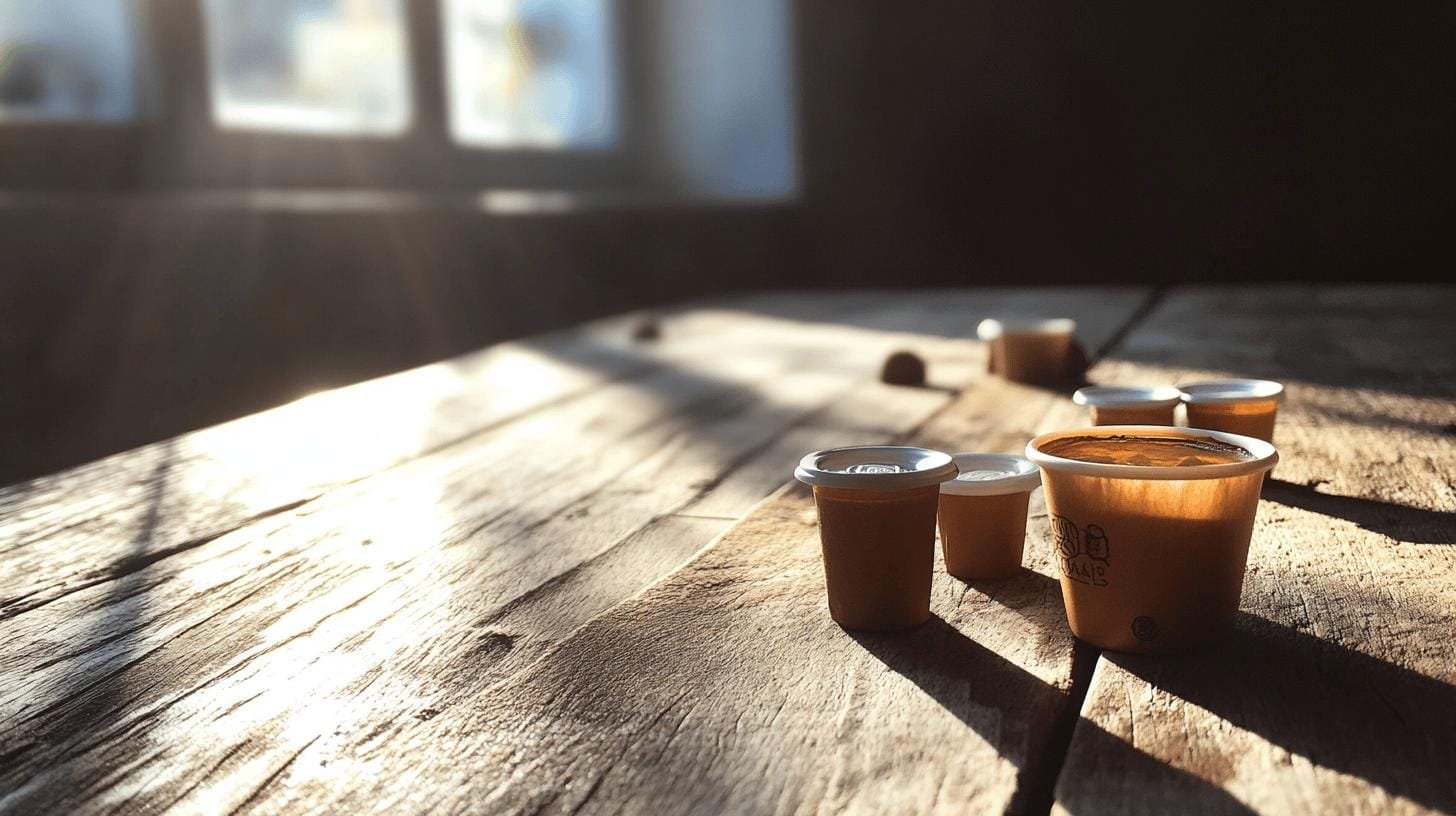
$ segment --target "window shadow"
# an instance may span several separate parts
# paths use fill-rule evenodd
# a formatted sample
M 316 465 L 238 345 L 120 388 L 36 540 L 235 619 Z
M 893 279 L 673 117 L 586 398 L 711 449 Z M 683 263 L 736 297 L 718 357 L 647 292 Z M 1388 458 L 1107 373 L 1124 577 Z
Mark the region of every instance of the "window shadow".
M 1392 793 L 1440 811 L 1456 811 L 1456 777 L 1447 772 L 1456 765 L 1456 686 L 1252 614 L 1242 613 L 1229 637 L 1205 651 L 1184 656 L 1160 657 L 1105 653 L 1104 658 L 1151 685 L 1179 697 L 1224 720 L 1316 765 L 1366 780 Z
M 1311 486 L 1270 478 L 1264 485 L 1262 498 L 1287 506 L 1346 520 L 1356 524 L 1362 528 L 1404 542 L 1448 545 L 1456 543 L 1456 513 L 1433 511 L 1379 500 L 1323 493 Z
M 1343 422 L 1384 431 L 1399 428 L 1414 433 L 1437 437 L 1456 437 L 1456 422 L 1427 421 L 1394 415 L 1388 412 L 1372 413 L 1347 410 L 1326 405 L 1320 407 L 1320 411 L 1329 417 Z
M 1191 369 L 1341 388 L 1368 388 L 1394 394 L 1449 400 L 1456 396 L 1451 360 L 1456 359 L 1456 341 L 1447 330 L 1456 290 L 1449 287 L 1428 288 L 1271 286 L 1175 289 L 1142 327 L 1117 348 L 1114 359 L 1162 368 Z
M 1176 814 L 1183 813 L 1250 815 L 1256 812 L 1222 788 L 1198 776 L 1174 767 L 1148 754 L 1085 718 L 1078 718 L 1073 736 L 1077 749 L 1060 769 L 1059 780 L 1096 780 L 1091 784 L 1057 786 L 1055 802 L 1063 810 L 1071 814 L 1135 812 Z M 1122 792 L 1125 798 L 1118 799 L 1115 792 Z
M 1063 758 L 1063 750 L 1044 750 L 1030 757 L 1022 756 L 1020 747 L 1029 744 L 1025 728 L 1055 730 L 1054 724 L 1024 717 L 1025 710 L 1044 710 L 1048 717 L 1075 716 L 1067 707 L 1081 704 L 1064 690 L 1049 684 L 974 641 L 939 616 L 933 616 L 926 624 L 906 632 L 880 634 L 851 632 L 850 636 L 887 667 L 905 677 L 1018 766 L 1017 790 L 1007 812 L 1026 813 L 1045 811 Z M 1119 774 L 1132 774 L 1154 790 L 1176 794 L 1205 808 L 1218 802 L 1220 812 L 1243 813 L 1252 812 L 1214 784 L 1155 759 L 1084 719 L 1077 719 L 1077 735 Z
M 1456 686 L 1249 613 L 1242 613 L 1230 634 L 1203 651 L 1186 655 L 1150 656 L 1103 652 L 1101 657 L 1142 680 L 1316 765 L 1360 778 L 1428 807 L 1445 811 L 1456 809 L 1456 780 L 1439 769 L 1456 766 Z M 966 636 L 939 617 L 906 634 L 849 633 L 863 648 L 905 677 L 1014 760 L 1015 743 L 997 729 L 1014 718 L 988 716 L 987 711 L 1014 712 L 1036 705 L 1063 712 L 1068 704 L 1068 692 L 1049 685 Z M 1075 718 L 1074 753 L 1052 756 L 1051 779 L 1102 778 L 1108 782 L 1058 792 L 1058 803 L 1070 812 L 1108 810 L 1107 791 L 1124 791 L 1139 803 L 1156 802 L 1158 811 L 1253 812 L 1218 785 L 1156 759 L 1089 720 Z M 1008 581 L 970 584 L 988 594 L 1056 589 L 1056 580 L 1025 570 Z M 1019 761 L 1019 802 L 1037 791 L 1047 770 Z M 1097 801 L 1079 799 L 1097 791 Z
M 34 710 L 22 710 L 0 736 L 0 791 L 7 791 L 7 803 L 18 811 L 44 812 L 57 810 L 109 769 L 97 767 L 83 755 L 105 740 L 101 735 L 119 711 L 131 702 L 133 689 L 129 671 L 147 655 L 138 653 L 137 640 L 144 623 L 148 592 L 154 584 L 144 569 L 156 559 L 148 557 L 161 519 L 168 474 L 178 457 L 172 443 L 167 443 L 147 483 L 147 511 L 125 555 L 96 571 L 113 579 L 102 597 L 84 611 L 93 618 L 82 625 L 78 635 L 67 638 L 57 652 L 37 661 L 28 661 L 36 673 L 58 664 L 67 664 L 65 679 L 52 700 L 40 700 Z

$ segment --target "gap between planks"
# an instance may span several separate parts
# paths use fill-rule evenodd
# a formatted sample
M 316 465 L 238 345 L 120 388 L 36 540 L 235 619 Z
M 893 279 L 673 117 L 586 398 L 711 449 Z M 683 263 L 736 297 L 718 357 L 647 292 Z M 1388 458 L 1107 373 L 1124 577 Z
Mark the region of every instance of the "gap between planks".
M 1055 791 L 1070 750 L 1074 730 L 1087 700 L 1093 675 L 1102 656 L 1102 648 L 1075 639 L 1070 685 L 1066 706 L 1056 716 L 1049 744 L 1038 762 L 1023 771 L 1024 787 L 1017 791 L 1013 806 L 1019 801 L 1025 814 L 1049 815 L 1055 804 Z M 1088 371 L 1122 345 L 1133 332 L 1153 315 L 1166 298 L 1172 287 L 1165 285 L 1154 288 L 1139 307 L 1111 337 L 1088 356 Z

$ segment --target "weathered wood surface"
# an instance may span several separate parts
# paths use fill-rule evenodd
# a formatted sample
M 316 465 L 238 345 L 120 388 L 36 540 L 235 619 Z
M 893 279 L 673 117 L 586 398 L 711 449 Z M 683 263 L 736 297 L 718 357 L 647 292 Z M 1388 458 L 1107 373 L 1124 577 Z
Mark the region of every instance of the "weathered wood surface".
M 399 810 L 604 813 L 1035 812 L 1037 791 L 1049 792 L 1058 755 L 1049 749 L 1072 682 L 1075 655 L 1050 562 L 1044 505 L 1034 503 L 1027 571 L 1015 579 L 970 586 L 937 570 L 930 623 L 906 634 L 854 635 L 839 629 L 826 614 L 814 505 L 807 489 L 791 484 L 692 562 L 654 587 L 597 617 L 523 673 L 459 699 L 426 721 L 404 721 L 386 742 L 361 731 L 304 753 L 253 803 L 264 812 L 395 812 Z M 1018 449 L 1032 433 L 1062 424 L 1073 411 L 1064 394 L 988 381 L 970 389 L 912 438 L 948 449 Z M 893 389 L 877 386 L 864 396 L 893 406 Z
M 611 320 L 538 340 L 504 344 L 473 355 L 315 396 L 259 415 L 116 456 L 88 466 L 0 490 L 0 552 L 8 567 L 0 577 L 0 618 L 16 614 L 178 550 L 199 545 L 250 522 L 301 507 L 330 490 L 427 454 L 487 436 L 499 437 L 548 411 L 567 412 L 592 399 L 597 412 L 622 415 L 633 405 L 616 406 L 612 400 L 619 391 L 685 393 L 681 382 L 696 377 L 700 393 L 713 386 L 721 368 L 781 378 L 801 373 L 818 376 L 784 413 L 805 412 L 835 395 L 807 392 L 808 388 L 843 388 L 844 376 L 863 378 L 873 371 L 882 350 L 906 342 L 936 350 L 935 335 L 963 336 L 985 310 L 1032 311 L 1040 298 L 1029 293 L 993 292 L 971 299 L 961 292 L 918 297 L 872 292 L 823 297 L 793 296 L 753 297 L 665 317 L 667 340 L 653 344 L 632 343 L 628 337 L 637 317 Z M 1079 307 L 1087 299 L 1075 290 L 1057 290 L 1045 295 L 1047 306 L 1083 314 L 1092 338 L 1109 336 L 1137 292 L 1111 293 L 1109 310 Z M 941 343 L 940 386 L 960 387 L 979 348 L 959 350 Z M 45 543 L 64 540 L 70 557 L 57 560 Z M 739 510 L 764 495 L 758 488 L 734 499 Z M 703 511 L 729 515 L 721 501 Z
M 602 321 L 582 328 L 532 340 L 502 344 L 471 355 L 314 396 L 254 416 L 111 457 L 91 465 L 0 490 L 0 551 L 11 568 L 0 578 L 0 618 L 43 603 L 51 596 L 107 579 L 106 571 L 78 574 L 53 569 L 113 562 L 118 544 L 146 538 L 141 553 L 126 547 L 124 557 L 149 559 L 199 544 L 258 519 L 312 502 L 329 489 L 375 474 L 422 454 L 513 424 L 535 411 L 577 401 L 604 384 L 643 381 L 648 389 L 680 358 L 703 358 L 705 344 L 734 344 L 734 323 L 723 312 L 689 312 L 672 321 L 671 343 L 635 344 L 628 339 L 637 316 Z M 795 302 L 808 319 L 849 317 L 873 305 L 867 298 L 850 296 L 829 303 Z M 31 544 L 65 538 L 73 557 L 60 562 L 44 547 Z
M 1227 644 L 1206 653 L 1170 659 L 1104 655 L 1100 660 L 1057 787 L 1058 813 L 1383 813 L 1456 811 L 1456 356 L 1456 288 L 1284 288 L 1254 290 L 1180 290 L 1171 294 L 1092 375 L 1097 381 L 1158 383 L 1205 375 L 1263 376 L 1285 381 L 1289 389 L 1275 435 L 1282 458 L 1265 491 L 1254 533 L 1238 628 Z
M 0 502 L 6 569 L 0 590 L 0 811 L 176 807 L 212 811 L 265 802 L 301 768 L 326 774 L 336 798 L 346 797 L 372 770 L 348 758 L 400 742 L 425 767 L 441 759 L 466 769 L 480 762 L 460 745 L 412 743 L 407 738 L 445 712 L 471 710 L 587 619 L 671 571 L 781 481 L 791 461 L 806 449 L 896 435 L 923 420 L 984 367 L 983 349 L 935 335 L 966 335 L 987 314 L 1055 312 L 1078 316 L 1093 346 L 1108 340 L 1140 304 L 1140 293 L 1062 290 L 754 299 L 667 316 L 662 343 L 645 348 L 626 341 L 624 324 L 474 358 L 452 371 L 432 367 L 328 395 L 6 491 Z M 930 357 L 936 389 L 893 389 L 870 384 L 884 352 L 907 344 Z M 399 781 L 407 808 L 443 780 L 407 770 Z

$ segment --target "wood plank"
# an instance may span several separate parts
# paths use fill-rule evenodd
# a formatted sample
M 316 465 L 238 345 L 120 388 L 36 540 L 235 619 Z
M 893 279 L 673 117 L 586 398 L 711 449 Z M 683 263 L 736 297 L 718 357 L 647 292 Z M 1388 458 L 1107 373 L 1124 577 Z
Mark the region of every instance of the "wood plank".
M 524 672 L 454 702 L 426 721 L 403 722 L 384 740 L 362 730 L 328 745 L 310 745 L 249 803 L 264 811 L 317 812 L 334 809 L 362 812 L 481 810 L 496 812 L 978 812 L 1031 810 L 1039 779 L 1049 793 L 1053 768 L 1042 765 L 1058 717 L 1068 704 L 1074 653 L 1052 571 L 1044 505 L 1034 501 L 1027 571 L 1015 579 L 969 586 L 936 569 L 932 622 L 907 634 L 857 635 L 841 630 L 827 617 L 812 498 L 799 485 L 788 485 L 686 567 L 591 621 Z M 1064 422 L 1072 407 L 1056 392 L 986 381 L 967 391 L 916 437 L 941 447 L 1016 449 L 1032 432 Z
M 0 810 L 158 805 L 180 798 L 206 810 L 243 802 L 308 747 L 388 739 L 395 729 L 454 706 L 520 668 L 594 614 L 672 569 L 727 522 L 670 515 L 715 504 L 714 491 L 733 485 L 735 504 L 757 483 L 761 495 L 783 480 L 783 453 L 770 483 L 756 476 L 735 484 L 737 469 L 759 467 L 784 431 L 884 437 L 910 427 L 949 399 L 944 391 L 866 385 L 884 350 L 913 338 L 942 372 L 979 372 L 985 360 L 977 346 L 896 331 L 907 320 L 929 328 L 969 330 L 982 315 L 955 298 L 915 319 L 911 306 L 877 297 L 875 309 L 847 325 L 786 325 L 776 334 L 755 325 L 754 338 L 773 355 L 717 358 L 753 344 L 717 346 L 709 367 L 654 375 L 677 385 L 652 388 L 635 379 L 536 413 L 509 428 L 433 452 L 310 502 L 59 598 L 0 624 L 0 704 L 10 725 L 0 733 Z M 1100 298 L 1066 292 L 1089 309 L 1118 305 L 1129 314 L 1139 297 L 1130 291 Z M 860 400 L 845 400 L 834 384 L 870 389 Z M 490 465 L 504 462 L 516 467 L 503 485 Z M 560 460 L 592 463 L 561 474 Z M 662 406 L 663 393 L 693 394 Z
M 349 551 L 363 541 L 386 550 L 391 558 L 476 536 L 496 545 L 483 554 L 503 561 L 490 589 L 504 593 L 524 581 L 550 579 L 553 559 L 617 540 L 614 531 L 630 531 L 635 520 L 644 522 L 700 495 L 734 459 L 755 450 L 800 412 L 848 387 L 849 376 L 803 373 L 792 379 L 783 376 L 796 368 L 790 359 L 743 355 L 717 365 L 712 378 L 691 370 L 675 369 L 647 378 L 608 386 L 581 400 L 547 409 L 501 433 L 471 440 L 335 493 L 302 510 L 223 537 L 184 558 L 144 563 L 149 579 L 165 582 L 178 570 L 202 563 L 212 581 L 229 581 L 300 555 L 329 566 L 359 559 Z M 12 630 L 49 637 L 57 617 L 70 621 L 79 599 Z M 553 546 L 543 559 L 532 548 L 517 552 L 501 545 L 523 535 Z M 145 600 L 154 604 L 167 598 L 167 592 L 149 592 Z M 252 550 L 259 539 L 269 542 L 263 558 Z M 170 624 L 185 627 L 188 618 L 170 613 Z M 938 394 L 917 392 L 906 397 L 940 399 Z M 525 560 L 530 568 L 511 573 L 510 566 Z M 31 694 L 15 695 L 15 703 L 32 703 Z M 582 543 L 578 548 L 564 546 L 563 535 Z M 393 516 L 408 520 L 404 530 L 390 520 Z
M 1335 287 L 1176 291 L 1093 376 L 1108 382 L 1167 382 L 1207 374 L 1270 376 L 1289 385 L 1275 437 L 1282 459 L 1264 493 L 1251 547 L 1240 620 L 1230 641 L 1205 653 L 1169 659 L 1105 654 L 1098 666 L 1057 787 L 1057 813 L 1409 813 L 1456 810 L 1456 564 L 1456 338 L 1450 331 L 1456 288 Z
M 201 545 L 251 522 L 307 505 L 328 490 L 481 434 L 508 433 L 534 411 L 579 399 L 607 382 L 632 381 L 648 389 L 667 372 L 687 367 L 711 378 L 717 357 L 726 350 L 739 358 L 757 357 L 764 366 L 779 358 L 822 367 L 833 364 L 859 378 L 872 376 L 881 354 L 900 343 L 935 347 L 941 386 L 960 387 L 972 373 L 980 347 L 940 343 L 928 331 L 964 337 L 987 310 L 1019 312 L 1041 306 L 1085 314 L 1093 342 L 1115 330 L 1106 314 L 1121 314 L 1143 294 L 1133 290 L 1057 290 L 1046 294 L 1008 291 L 918 294 L 858 292 L 820 298 L 806 295 L 747 296 L 719 306 L 679 311 L 660 318 L 668 327 L 664 342 L 644 345 L 626 339 L 637 316 L 597 323 L 581 331 L 496 347 L 477 354 L 311 397 L 281 408 L 0 491 L 0 551 L 11 568 L 0 576 L 0 619 L 38 607 L 55 597 L 100 583 L 175 552 Z M 777 477 L 765 485 L 748 480 L 746 490 L 718 492 L 720 505 L 700 508 L 706 514 L 740 513 L 778 483 Z M 65 548 L 66 559 L 52 557 L 53 547 Z
M 1073 316 L 1078 322 L 1078 338 L 1090 349 L 1098 349 L 1113 339 L 1148 299 L 1148 291 L 1098 287 L 1041 289 L 992 288 L 918 291 L 907 301 L 904 292 L 877 292 L 873 296 L 887 308 L 876 317 L 889 331 L 883 335 L 886 350 L 904 348 L 930 356 L 929 386 L 946 391 L 956 391 L 967 383 L 982 381 L 987 359 L 982 345 L 961 345 L 945 326 L 926 325 L 926 302 L 959 318 L 958 328 L 973 327 L 985 317 Z M 739 517 L 785 480 L 783 462 L 795 461 L 807 451 L 856 444 L 902 432 L 908 425 L 893 426 L 887 435 L 883 418 L 869 409 L 860 412 L 840 411 L 831 423 L 822 414 L 800 424 L 730 474 L 713 493 L 686 511 L 690 513 Z M 949 336 L 950 344 L 927 343 L 923 331 Z M 754 313 L 770 313 L 780 306 L 776 298 Z M 1004 416 L 997 415 L 981 427 L 989 433 Z M 1015 406 L 1006 405 L 1007 413 L 1015 413 Z
M 666 330 L 661 343 L 635 344 L 628 338 L 640 315 L 600 321 L 578 330 L 497 346 L 472 355 L 310 397 L 277 409 L 116 456 L 80 468 L 0 490 L 0 551 L 11 568 L 0 576 L 0 619 L 36 607 L 54 596 L 103 582 L 133 567 L 209 541 L 256 520 L 303 506 L 331 489 L 483 433 L 504 432 L 536 410 L 582 398 L 604 383 L 649 378 L 687 362 L 702 370 L 727 349 L 736 355 L 799 356 L 801 364 L 847 343 L 878 339 L 848 365 L 860 377 L 873 373 L 881 349 L 933 339 L 927 333 L 964 337 L 985 313 L 1034 313 L 1038 308 L 1079 315 L 1091 343 L 1116 331 L 1115 319 L 1144 294 L 1138 291 L 1061 289 L 1045 291 L 990 290 L 985 292 L 794 294 L 752 295 L 657 315 Z M 943 386 L 960 387 L 969 362 L 949 351 L 938 368 Z M 768 491 L 760 486 L 736 495 L 738 513 Z M 69 558 L 52 558 L 45 541 L 59 542 Z M 965 352 L 971 361 L 981 351 L 974 345 Z
M 739 366 L 778 365 L 784 325 L 740 319 L 737 312 L 704 309 L 662 319 L 670 326 L 667 341 L 646 345 L 629 342 L 629 328 L 637 318 L 603 321 L 576 332 L 500 346 L 469 356 L 311 397 L 273 410 L 0 492 L 0 552 L 12 568 L 0 577 L 0 618 L 20 613 L 173 552 L 197 546 L 258 519 L 304 506 L 329 490 L 482 434 L 506 434 L 537 411 L 558 409 L 611 383 L 632 382 L 649 392 L 669 382 L 683 366 L 704 370 L 704 361 L 725 347 L 736 351 Z M 834 307 L 794 302 L 810 318 L 858 319 L 883 307 L 872 299 L 854 295 L 836 299 Z M 819 348 L 820 338 L 807 333 L 796 340 L 807 351 Z M 622 413 L 597 395 L 600 413 Z M 63 546 L 68 557 L 54 558 L 52 546 Z
M 540 622 L 510 614 L 524 595 L 581 561 L 601 561 L 617 535 L 674 508 L 672 494 L 652 488 L 662 479 L 685 500 L 713 479 L 720 464 L 709 455 L 683 463 L 684 442 L 708 443 L 727 428 L 768 428 L 775 405 L 764 399 L 756 411 L 730 405 L 717 423 L 702 415 L 652 419 L 617 395 L 611 402 L 652 431 L 591 446 L 579 433 L 560 438 L 595 466 L 561 479 L 558 451 L 528 462 L 538 474 L 512 473 L 514 489 L 480 494 L 474 455 L 457 464 L 461 473 L 419 472 L 434 461 L 425 461 L 352 492 L 328 498 L 302 518 L 281 517 L 259 530 L 240 531 L 113 583 L 110 596 L 87 590 L 20 618 L 3 635 L 8 659 L 0 676 L 9 728 L 1 743 L 16 762 L 0 778 L 25 810 L 38 805 L 30 789 L 38 785 L 50 796 L 96 796 L 94 804 L 132 795 L 136 783 L 176 792 L 206 777 L 215 762 L 249 763 L 221 781 L 237 781 L 293 739 L 300 700 L 258 695 L 276 685 L 309 689 L 311 700 L 348 695 L 346 682 L 389 689 L 378 701 L 393 715 L 410 716 L 430 708 L 413 681 L 404 692 L 372 677 L 397 658 L 411 665 L 462 652 L 478 659 L 430 677 L 452 692 L 489 679 L 488 658 L 530 653 L 532 630 L 502 629 L 491 622 L 537 624 L 559 636 L 600 608 L 600 580 L 578 605 L 534 605 L 552 614 Z M 138 728 L 161 737 L 207 728 L 219 738 L 199 745 L 178 736 L 176 744 L 194 761 L 139 779 L 148 765 L 131 766 L 129 738 Z M 606 599 L 612 602 L 671 568 L 717 530 L 689 539 L 667 539 L 680 555 L 653 551 L 638 561 L 650 574 Z M 74 785 L 74 769 L 121 765 L 132 785 Z M 160 670 L 167 678 L 141 694 L 124 697 L 116 690 Z M 410 649 L 411 631 L 434 632 L 423 652 Z M 188 725 L 177 733 L 152 722 L 158 711 L 166 711 L 164 723 Z M 329 657 L 340 652 L 354 656 L 346 671 Z M 347 707 L 367 716 L 376 710 L 356 699 Z M 558 427 L 560 417 L 547 417 L 542 428 Z M 55 769 L 51 774 L 26 772 L 38 766 Z

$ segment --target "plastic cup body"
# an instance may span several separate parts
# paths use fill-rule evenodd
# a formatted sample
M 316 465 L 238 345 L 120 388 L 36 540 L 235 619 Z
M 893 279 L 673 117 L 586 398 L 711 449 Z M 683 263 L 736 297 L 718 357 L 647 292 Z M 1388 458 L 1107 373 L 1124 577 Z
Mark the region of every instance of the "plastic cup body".
M 1222 465 L 1196 470 L 1229 475 L 1203 478 L 1138 478 L 1138 470 L 1169 472 L 1170 468 L 1115 467 L 1116 477 L 1041 460 L 1054 551 L 1061 570 L 1061 586 L 1070 628 L 1078 638 L 1106 649 L 1130 652 L 1174 652 L 1195 648 L 1226 631 L 1237 610 L 1254 521 L 1265 471 L 1278 459 L 1272 448 L 1253 439 L 1225 435 L 1225 439 L 1258 454 L 1258 464 Z M 1135 451 L 1137 435 L 1197 434 L 1189 429 L 1123 428 L 1116 430 L 1133 438 L 1126 443 Z M 1104 428 L 1050 434 L 1033 441 L 1028 451 L 1051 438 L 1093 433 Z
M 941 494 L 939 504 L 939 521 L 943 554 L 947 573 L 965 581 L 1002 579 L 1017 574 L 1022 562 L 1030 491 L 996 495 L 963 495 Z
M 935 526 L 940 487 L 934 484 L 902 490 L 884 490 L 814 487 L 831 617 L 845 629 L 872 631 L 895 630 L 916 626 L 928 620 L 934 555 Z
M 1005 357 L 1004 344 L 1001 337 L 998 337 L 990 342 L 989 367 L 990 373 L 1004 376 L 1005 368 Z
M 1275 399 L 1259 399 L 1251 401 L 1206 403 L 1190 402 L 1185 405 L 1188 423 L 1190 427 L 1248 436 L 1272 443 L 1279 401 Z
M 1071 347 L 1072 331 L 1045 330 L 1029 331 L 1007 329 L 992 345 L 993 365 L 1007 380 L 1030 384 L 1054 384 L 1066 380 L 1068 355 Z
M 1072 474 L 1046 473 L 1044 478 L 1054 543 L 1061 566 L 1061 583 L 1070 627 L 1077 637 L 1106 649 L 1135 652 L 1176 651 L 1195 646 L 1227 627 L 1237 610 L 1262 473 L 1227 479 L 1190 481 L 1109 479 Z
M 1176 403 L 1169 405 L 1099 406 L 1089 407 L 1093 426 L 1114 425 L 1162 425 L 1171 426 L 1175 424 L 1175 415 Z

